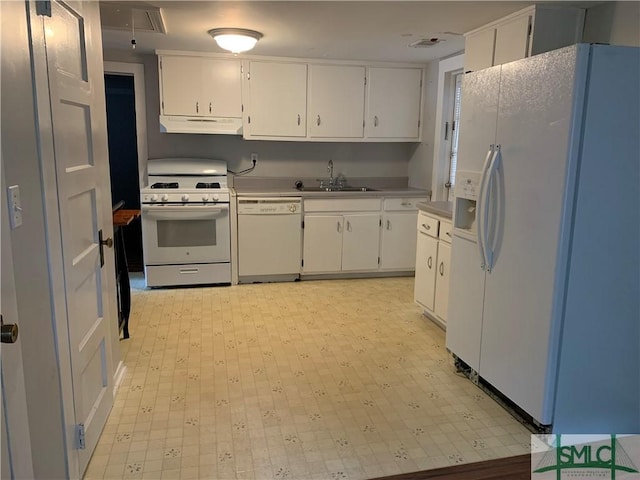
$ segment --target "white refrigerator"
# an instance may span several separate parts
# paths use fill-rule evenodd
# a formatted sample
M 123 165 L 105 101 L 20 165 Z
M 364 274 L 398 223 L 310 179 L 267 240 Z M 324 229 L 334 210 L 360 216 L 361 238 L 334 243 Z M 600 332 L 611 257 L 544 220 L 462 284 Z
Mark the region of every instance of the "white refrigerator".
M 557 433 L 640 433 L 640 144 L 640 73 L 640 48 L 580 44 L 464 75 L 463 81 L 458 166 L 454 203 L 451 284 L 446 340 L 447 348 L 470 368 L 471 378 L 478 378 L 515 404 L 534 424 Z

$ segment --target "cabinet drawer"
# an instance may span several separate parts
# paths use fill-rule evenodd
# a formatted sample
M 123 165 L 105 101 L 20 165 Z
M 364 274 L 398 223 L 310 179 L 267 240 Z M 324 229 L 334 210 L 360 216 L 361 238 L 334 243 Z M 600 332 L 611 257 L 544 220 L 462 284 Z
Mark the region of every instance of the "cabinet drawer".
M 435 238 L 439 237 L 438 236 L 438 227 L 439 221 L 435 218 L 426 215 L 421 212 L 418 217 L 418 226 L 417 224 L 418 231 L 426 234 Z
M 452 223 L 445 221 L 441 221 L 440 224 L 439 236 L 440 240 L 441 240 L 447 243 L 451 243 L 452 239 Z
M 304 213 L 317 212 L 327 212 L 380 211 L 381 207 L 381 199 L 377 198 L 361 198 L 357 199 L 312 199 L 304 200 Z
M 417 211 L 417 203 L 427 201 L 427 198 L 414 197 L 410 198 L 404 197 L 405 198 L 400 197 L 398 198 L 385 198 L 383 203 L 383 207 L 385 211 Z

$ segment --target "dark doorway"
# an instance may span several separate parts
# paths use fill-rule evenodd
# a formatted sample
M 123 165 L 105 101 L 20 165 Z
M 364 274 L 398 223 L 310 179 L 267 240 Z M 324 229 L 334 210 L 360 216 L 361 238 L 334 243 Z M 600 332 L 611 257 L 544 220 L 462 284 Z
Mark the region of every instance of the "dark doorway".
M 136 125 L 134 76 L 105 74 L 105 82 L 108 140 L 112 200 L 115 205 L 122 201 L 125 209 L 140 209 L 140 198 Z M 139 218 L 124 228 L 123 232 L 127 262 L 129 271 L 143 271 L 142 237 L 141 226 Z

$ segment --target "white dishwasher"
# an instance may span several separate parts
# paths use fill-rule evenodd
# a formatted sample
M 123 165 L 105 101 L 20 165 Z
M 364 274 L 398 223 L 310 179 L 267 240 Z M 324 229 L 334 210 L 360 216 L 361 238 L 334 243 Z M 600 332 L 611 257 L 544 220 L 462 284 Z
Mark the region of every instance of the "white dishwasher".
M 272 280 L 290 280 L 298 278 L 301 269 L 302 241 L 302 210 L 300 197 L 290 198 L 283 197 L 275 198 L 238 197 L 238 273 L 240 282 L 268 280 L 270 276 Z

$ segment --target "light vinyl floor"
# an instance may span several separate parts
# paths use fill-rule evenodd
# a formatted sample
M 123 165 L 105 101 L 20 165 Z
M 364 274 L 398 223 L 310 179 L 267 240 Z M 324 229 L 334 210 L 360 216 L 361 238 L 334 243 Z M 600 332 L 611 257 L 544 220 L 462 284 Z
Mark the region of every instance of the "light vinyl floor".
M 133 280 L 130 339 L 119 341 L 127 372 L 117 394 L 114 406 L 84 478 L 207 479 L 365 479 L 482 460 L 530 453 L 530 432 L 468 380 L 456 374 L 445 348 L 445 333 L 423 315 L 413 301 L 413 277 L 374 279 L 336 280 L 197 288 L 144 289 L 143 280 Z

